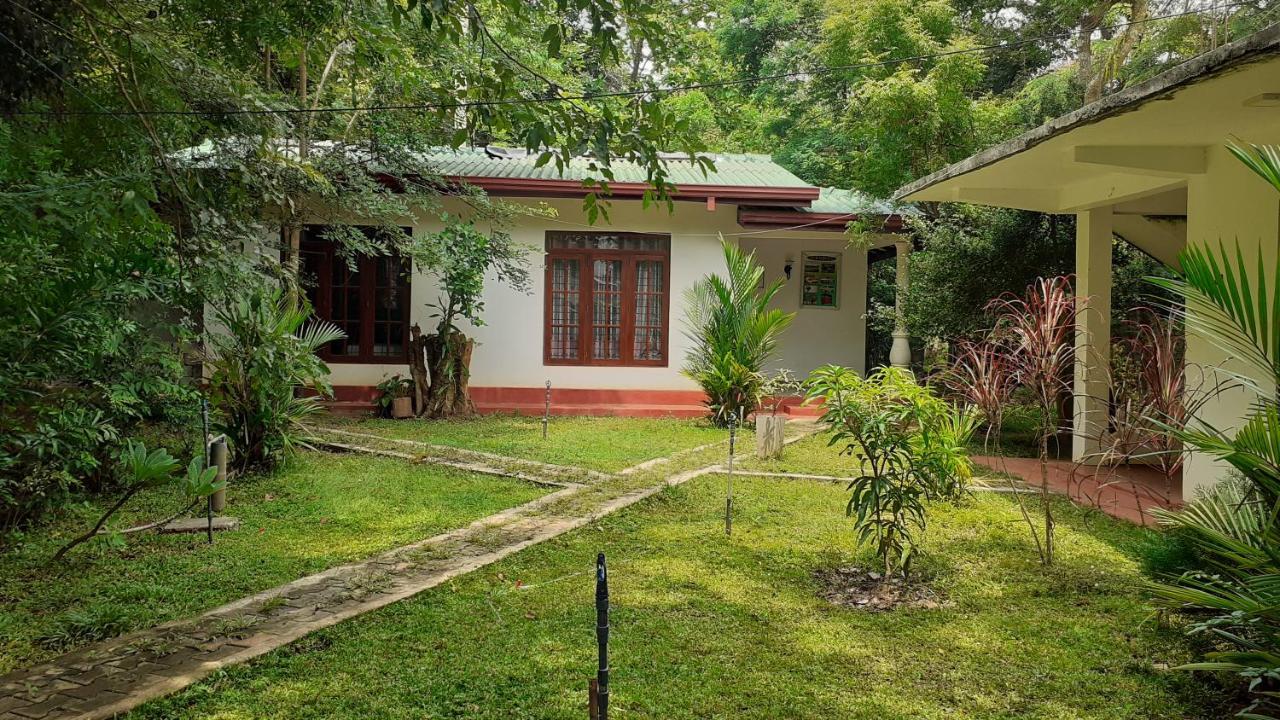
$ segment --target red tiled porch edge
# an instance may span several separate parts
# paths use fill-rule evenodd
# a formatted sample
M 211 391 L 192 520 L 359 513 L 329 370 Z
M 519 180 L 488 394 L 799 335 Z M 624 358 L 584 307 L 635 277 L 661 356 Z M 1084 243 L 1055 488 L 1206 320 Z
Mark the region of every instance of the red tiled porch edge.
M 1137 465 L 1127 465 L 1111 468 L 1077 465 L 1068 461 L 1054 460 L 1049 463 L 1048 480 L 1051 491 L 1065 495 L 1083 505 L 1096 508 L 1114 517 L 1145 525 L 1154 525 L 1155 519 L 1150 510 L 1156 508 L 1177 508 L 1182 506 L 1181 478 L 1177 477 L 1169 484 L 1165 477 L 1153 468 Z M 1040 486 L 1040 468 L 1038 460 L 1033 458 L 1004 458 L 984 456 L 973 456 L 975 462 L 991 469 L 1016 476 L 1035 489 Z

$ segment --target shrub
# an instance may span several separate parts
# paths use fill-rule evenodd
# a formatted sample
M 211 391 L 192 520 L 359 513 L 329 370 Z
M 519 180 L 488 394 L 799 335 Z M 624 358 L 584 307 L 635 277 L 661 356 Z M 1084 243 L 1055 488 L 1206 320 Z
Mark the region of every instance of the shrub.
M 59 560 L 78 545 L 100 536 L 108 536 L 118 540 L 125 535 L 147 531 L 161 526 L 189 511 L 200 500 L 208 497 L 225 486 L 225 482 L 215 482 L 217 468 L 204 466 L 203 457 L 193 458 L 182 475 L 174 476 L 180 466 L 179 462 L 164 449 L 148 450 L 142 443 L 130 441 L 121 453 L 119 461 L 126 485 L 119 497 L 100 517 L 89 531 L 73 539 L 57 551 L 53 560 Z M 144 490 L 174 483 L 179 484 L 182 496 L 187 504 L 171 516 L 161 520 L 116 531 L 106 528 L 108 521 L 135 495 Z
M 288 297 L 280 290 L 258 291 L 215 310 L 221 330 L 209 333 L 210 397 L 217 412 L 214 427 L 226 435 L 234 455 L 233 464 L 240 470 L 272 467 L 294 443 L 301 420 L 319 409 L 319 397 L 297 395 L 300 388 L 330 396 L 332 390 L 327 380 L 328 367 L 314 354 L 326 344 L 345 336 L 340 329 L 328 322 L 308 321 L 311 309 L 304 300 Z
M 949 407 L 925 387 L 918 385 L 909 371 L 891 367 L 881 368 L 864 379 L 851 369 L 832 365 L 816 369 L 806 383 L 808 400 L 822 400 L 824 412 L 819 421 L 832 429 L 829 446 L 844 445 L 840 452 L 858 459 L 858 475 L 848 484 L 851 495 L 845 511 L 854 521 L 859 544 L 872 544 L 887 577 L 896 568 L 907 576 L 920 538 L 926 527 L 925 502 L 932 498 L 953 498 L 963 494 L 972 469 L 963 449 L 976 424 L 976 413 Z
M 779 280 L 764 286 L 762 282 L 764 269 L 754 262 L 754 253 L 746 253 L 737 246 L 721 239 L 728 277 L 711 274 L 689 289 L 687 296 L 686 335 L 693 341 L 682 372 L 703 388 L 712 423 L 726 427 L 731 419 L 754 412 L 760 405 L 765 380 L 761 370 L 776 348 L 778 339 L 795 315 L 767 307 L 784 283 Z

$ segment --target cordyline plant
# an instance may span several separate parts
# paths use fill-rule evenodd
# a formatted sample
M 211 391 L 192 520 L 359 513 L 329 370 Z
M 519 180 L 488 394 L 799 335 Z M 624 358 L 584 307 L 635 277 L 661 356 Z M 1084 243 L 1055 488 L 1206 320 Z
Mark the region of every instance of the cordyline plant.
M 963 340 L 956 344 L 953 363 L 939 378 L 943 386 L 967 405 L 978 409 L 986 423 L 983 438 L 984 452 L 994 452 L 1000 456 L 1000 437 L 1005 411 L 1018 384 L 1017 364 L 1010 350 L 988 338 L 979 341 Z
M 1207 386 L 1205 373 L 1185 364 L 1185 335 L 1176 315 L 1150 308 L 1138 308 L 1121 325 L 1121 332 L 1113 344 L 1109 388 L 1113 411 L 1111 421 L 1098 438 L 1100 450 L 1095 460 L 1099 466 L 1113 467 L 1135 461 L 1145 462 L 1160 472 L 1165 482 L 1158 498 L 1151 490 L 1116 476 L 1099 485 L 1097 491 L 1125 482 L 1141 508 L 1144 497 L 1167 506 L 1186 457 L 1185 449 L 1176 431 L 1184 430 L 1196 413 L 1215 393 Z
M 1031 391 L 1041 411 L 1041 425 L 1038 436 L 1042 507 L 1044 520 L 1043 540 L 1028 515 L 1026 518 L 1043 564 L 1052 564 L 1054 557 L 1054 523 L 1048 482 L 1049 440 L 1057 433 L 1056 412 L 1058 397 L 1069 390 L 1073 352 L 1072 341 L 1077 309 L 1069 276 L 1041 278 L 1029 286 L 1023 296 L 1006 295 L 992 301 L 987 308 L 997 317 L 994 337 L 1000 338 L 1016 368 L 1020 384 Z

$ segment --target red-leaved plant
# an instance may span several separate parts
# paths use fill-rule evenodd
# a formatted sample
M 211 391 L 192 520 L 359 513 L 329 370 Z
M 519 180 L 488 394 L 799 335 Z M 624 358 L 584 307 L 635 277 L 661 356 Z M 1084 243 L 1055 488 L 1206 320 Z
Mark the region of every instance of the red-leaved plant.
M 983 438 L 984 452 L 1000 454 L 1000 433 L 1003 426 L 1004 413 L 1018 384 L 1017 364 L 1010 350 L 988 337 L 977 341 L 960 339 L 954 349 L 954 358 L 950 367 L 940 378 L 943 385 L 962 402 L 977 409 L 982 413 L 986 426 Z
M 1023 296 L 1007 294 L 989 302 L 988 309 L 997 318 L 993 335 L 1004 347 L 1015 368 L 1019 384 L 1031 391 L 1040 409 L 1041 425 L 1038 432 L 1042 506 L 1044 518 L 1043 542 L 1033 522 L 1026 516 L 1042 562 L 1051 565 L 1054 557 L 1054 523 L 1048 482 L 1049 441 L 1057 433 L 1056 412 L 1058 398 L 1070 389 L 1071 367 L 1073 360 L 1073 337 L 1077 308 L 1069 276 L 1041 278 L 1029 286 Z

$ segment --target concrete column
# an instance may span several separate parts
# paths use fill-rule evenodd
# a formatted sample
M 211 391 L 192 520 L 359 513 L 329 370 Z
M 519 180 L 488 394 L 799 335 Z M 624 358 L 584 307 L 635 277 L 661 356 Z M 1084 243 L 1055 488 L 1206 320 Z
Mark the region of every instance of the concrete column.
M 1076 282 L 1077 308 L 1073 397 L 1073 432 L 1072 455 L 1075 462 L 1086 461 L 1100 450 L 1100 439 L 1108 423 L 1111 307 L 1113 215 L 1111 206 L 1077 212 L 1076 245 Z
M 893 332 L 893 342 L 890 354 L 890 364 L 896 367 L 906 368 L 910 366 L 911 356 L 909 335 L 906 324 L 906 298 L 909 287 L 909 258 L 911 250 L 911 240 L 901 238 L 895 240 L 896 256 L 896 273 L 895 277 L 897 289 L 895 300 L 895 326 Z
M 1280 260 L 1280 198 L 1272 187 L 1230 154 L 1222 144 L 1208 147 L 1206 173 L 1188 178 L 1187 243 L 1208 247 L 1216 253 L 1221 242 L 1233 256 L 1238 246 L 1251 272 L 1261 251 L 1264 267 L 1274 268 Z M 1188 388 L 1205 392 L 1220 383 L 1226 384 L 1199 409 L 1198 418 L 1230 436 L 1243 425 L 1256 396 L 1234 381 L 1234 374 L 1244 372 L 1254 376 L 1254 371 L 1226 353 L 1213 341 L 1193 329 L 1187 332 L 1186 377 Z M 1190 500 L 1228 475 L 1229 467 L 1202 453 L 1191 453 L 1184 467 L 1182 492 L 1184 499 Z M 1239 135 L 1255 142 L 1270 141 L 1264 138 L 1255 139 L 1242 127 Z M 1260 378 L 1264 392 L 1275 391 L 1264 378 Z M 1266 277 L 1267 288 L 1274 287 L 1275 277 Z M 1251 277 L 1252 287 L 1256 290 L 1259 278 Z

